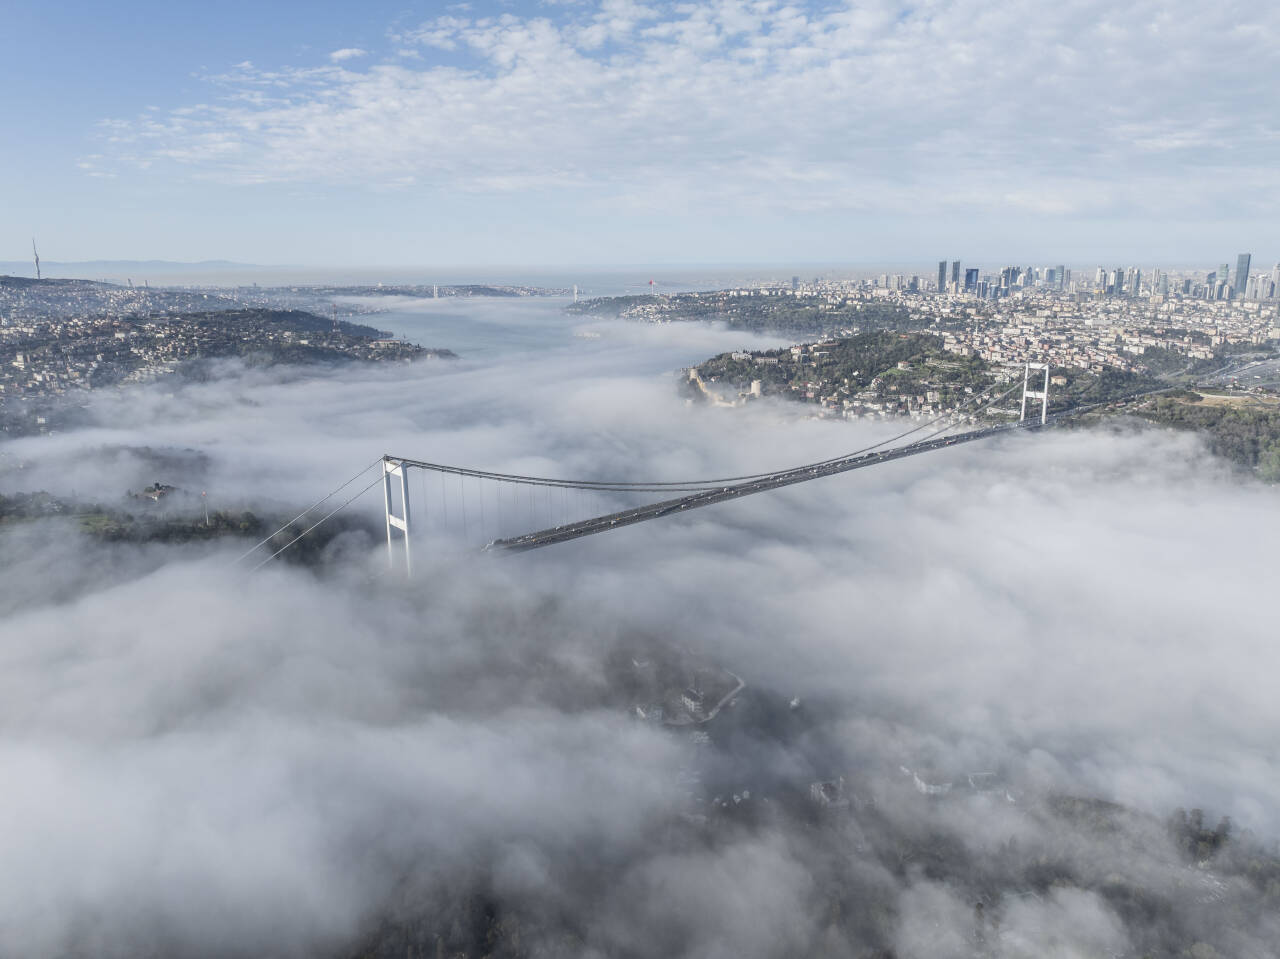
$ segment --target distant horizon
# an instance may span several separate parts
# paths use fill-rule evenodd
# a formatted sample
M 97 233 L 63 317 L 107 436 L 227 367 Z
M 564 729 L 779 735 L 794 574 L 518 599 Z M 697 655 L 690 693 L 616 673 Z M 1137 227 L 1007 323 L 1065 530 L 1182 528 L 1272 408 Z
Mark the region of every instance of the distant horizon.
M 319 278 L 333 274 L 383 276 L 425 275 L 421 282 L 448 283 L 447 274 L 465 276 L 456 283 L 476 282 L 479 276 L 497 283 L 502 276 L 541 275 L 562 277 L 575 274 L 585 277 L 662 271 L 688 274 L 708 271 L 751 272 L 768 271 L 814 279 L 814 273 L 899 273 L 931 276 L 940 258 L 904 259 L 843 259 L 800 261 L 770 260 L 732 260 L 575 263 L 536 262 L 528 263 L 359 264 L 259 263 L 227 259 L 175 260 L 157 258 L 123 259 L 48 260 L 40 258 L 41 274 L 46 278 L 91 280 L 103 277 L 78 274 L 91 268 L 122 279 L 127 271 L 155 270 L 167 279 L 186 274 L 193 276 L 241 273 L 313 275 Z M 1099 258 L 1092 260 L 1021 257 L 946 257 L 948 264 L 958 259 L 963 264 L 990 271 L 1010 266 L 1062 266 L 1072 270 L 1125 267 L 1185 272 L 1215 270 L 1224 262 L 1234 271 L 1238 252 L 1224 258 L 1140 261 Z M 0 260 L 0 274 L 34 278 L 34 260 Z M 1252 253 L 1252 270 L 1271 269 L 1271 260 Z M 415 281 L 394 280 L 397 284 Z M 141 274 L 139 281 L 151 278 Z

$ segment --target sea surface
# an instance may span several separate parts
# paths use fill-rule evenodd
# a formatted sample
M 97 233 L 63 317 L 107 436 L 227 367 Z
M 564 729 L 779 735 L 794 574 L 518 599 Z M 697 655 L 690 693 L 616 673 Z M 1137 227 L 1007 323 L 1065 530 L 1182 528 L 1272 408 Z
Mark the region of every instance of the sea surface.
M 624 352 L 633 373 L 668 371 L 695 364 L 728 349 L 762 349 L 790 342 L 778 338 L 725 330 L 721 324 L 679 323 L 657 327 L 649 323 L 591 317 L 566 311 L 573 297 L 532 297 L 442 297 L 436 300 L 407 297 L 350 298 L 350 302 L 384 311 L 356 319 L 425 347 L 450 348 L 465 361 L 489 365 L 513 364 L 513 374 L 517 373 L 522 357 L 537 358 L 560 352 L 577 358 L 579 373 L 590 374 L 593 358 L 606 362 L 612 372 Z

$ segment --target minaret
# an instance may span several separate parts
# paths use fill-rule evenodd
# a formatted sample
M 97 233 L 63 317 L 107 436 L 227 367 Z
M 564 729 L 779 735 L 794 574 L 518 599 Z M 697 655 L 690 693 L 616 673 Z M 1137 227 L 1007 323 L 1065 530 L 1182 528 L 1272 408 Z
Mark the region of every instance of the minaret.
M 37 280 L 41 279 L 40 261 L 36 247 L 36 242 L 34 236 L 32 240 L 33 248 L 33 254 Z

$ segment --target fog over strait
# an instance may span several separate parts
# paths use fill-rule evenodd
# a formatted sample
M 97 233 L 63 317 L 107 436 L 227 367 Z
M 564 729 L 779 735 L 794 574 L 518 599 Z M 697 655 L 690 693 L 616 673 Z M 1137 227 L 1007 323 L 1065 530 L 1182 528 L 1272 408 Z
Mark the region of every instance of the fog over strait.
M 89 539 L 60 517 L 3 529 L 4 615 L 0 635 L 0 956 L 396 955 L 681 956 L 1138 956 L 1170 942 L 1214 943 L 1197 955 L 1274 956 L 1280 936 L 1275 899 L 1255 899 L 1241 876 L 1196 866 L 1165 826 L 1174 809 L 1196 807 L 1269 845 L 1280 832 L 1274 603 L 1267 585 L 1280 529 L 1274 491 L 1234 478 L 1191 435 L 1115 428 L 1018 435 L 939 451 L 525 554 L 472 554 L 434 515 L 437 480 L 413 487 L 420 531 L 412 581 L 387 574 L 377 488 L 346 510 L 357 519 L 310 564 L 233 564 L 249 544 L 130 545 Z M 734 476 L 835 456 L 895 432 L 885 425 L 809 421 L 785 403 L 731 410 L 685 404 L 672 371 L 720 351 L 777 343 L 702 326 L 601 324 L 579 339 L 557 305 L 479 301 L 451 306 L 468 323 L 531 331 L 530 348 L 330 373 L 228 367 L 216 382 L 154 385 L 95 400 L 98 426 L 0 446 L 0 492 L 31 490 L 108 501 L 156 480 L 207 493 L 212 506 L 291 516 L 385 453 L 511 472 L 604 479 Z M 644 664 L 674 659 L 732 672 L 747 686 L 695 732 L 639 717 L 630 690 Z M 819 811 L 809 783 L 842 779 L 843 798 Z M 160 450 L 176 451 L 164 475 L 155 475 Z

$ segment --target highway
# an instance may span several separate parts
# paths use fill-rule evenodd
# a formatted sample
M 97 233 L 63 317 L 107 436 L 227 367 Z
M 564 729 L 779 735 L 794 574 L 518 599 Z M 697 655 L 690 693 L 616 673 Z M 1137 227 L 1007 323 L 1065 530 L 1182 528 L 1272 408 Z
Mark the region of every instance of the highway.
M 521 552 L 551 545 L 769 490 L 816 479 L 990 437 L 1002 433 L 1043 428 L 1040 422 L 1027 421 L 984 428 L 954 435 L 934 438 L 881 451 L 857 454 L 819 464 L 783 471 L 754 479 L 597 517 L 579 522 L 542 530 L 511 538 L 494 540 L 483 548 L 489 551 Z

